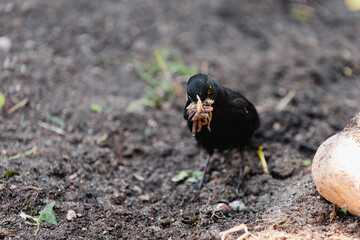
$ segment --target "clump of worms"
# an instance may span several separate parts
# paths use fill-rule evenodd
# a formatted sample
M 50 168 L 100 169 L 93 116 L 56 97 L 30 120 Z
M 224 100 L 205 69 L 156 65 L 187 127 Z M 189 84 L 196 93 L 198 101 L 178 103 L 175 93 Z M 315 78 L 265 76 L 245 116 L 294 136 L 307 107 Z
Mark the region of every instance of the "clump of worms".
M 187 109 L 188 117 L 189 115 L 188 120 L 191 120 L 193 123 L 192 131 L 192 135 L 195 136 L 197 132 L 201 132 L 202 126 L 207 125 L 207 128 L 210 133 L 211 131 L 210 124 L 212 119 L 212 115 L 213 107 L 211 106 L 214 102 L 214 100 L 208 99 L 207 99 L 203 102 L 202 103 L 200 99 L 197 95 L 198 99 L 198 103 L 192 103 L 185 109 Z

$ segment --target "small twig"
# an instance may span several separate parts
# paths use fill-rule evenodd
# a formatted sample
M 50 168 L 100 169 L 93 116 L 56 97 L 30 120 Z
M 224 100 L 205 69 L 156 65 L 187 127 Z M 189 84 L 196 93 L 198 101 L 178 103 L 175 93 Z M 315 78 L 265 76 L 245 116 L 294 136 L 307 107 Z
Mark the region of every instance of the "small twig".
M 26 96 L 26 98 L 16 104 L 8 110 L 8 114 L 12 114 L 13 113 L 22 107 L 26 105 L 29 101 L 29 100 Z
M 239 225 L 234 227 L 218 234 L 221 236 L 221 240 L 225 240 L 225 237 L 229 234 L 235 232 L 239 232 L 237 231 L 243 230 L 246 232 L 236 239 L 237 240 L 242 240 L 249 236 L 251 234 L 248 231 L 247 226 L 245 224 L 241 224 Z
M 42 127 L 46 129 L 54 132 L 58 134 L 63 135 L 65 134 L 65 131 L 64 130 L 60 128 L 49 124 L 41 121 L 40 120 L 37 124 L 41 127 Z
M 26 186 L 19 189 L 22 190 L 28 190 L 32 189 L 40 191 L 43 189 L 41 188 L 40 188 L 33 186 Z
M 37 225 L 37 229 L 34 234 L 34 235 L 38 235 L 37 234 L 39 231 L 40 224 Z
M 335 204 L 333 204 L 332 209 L 330 216 L 330 220 L 329 218 L 330 222 L 332 222 L 335 217 L 337 216 L 336 212 L 336 208 Z
M 74 162 L 74 160 L 70 157 L 67 155 L 65 154 L 62 156 L 64 160 L 71 162 Z
M 291 90 L 289 90 L 285 97 L 280 101 L 276 107 L 276 111 L 281 112 L 289 103 L 293 98 L 295 96 L 296 92 L 297 91 Z

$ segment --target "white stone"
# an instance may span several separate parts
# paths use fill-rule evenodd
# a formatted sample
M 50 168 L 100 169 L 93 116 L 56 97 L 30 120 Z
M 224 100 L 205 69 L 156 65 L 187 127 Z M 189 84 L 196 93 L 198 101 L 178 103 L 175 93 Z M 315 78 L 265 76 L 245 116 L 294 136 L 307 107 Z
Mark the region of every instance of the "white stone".
M 5 36 L 1 36 L 0 39 L 0 50 L 6 52 L 7 52 L 11 49 L 12 43 L 10 39 L 11 38 L 9 38 Z

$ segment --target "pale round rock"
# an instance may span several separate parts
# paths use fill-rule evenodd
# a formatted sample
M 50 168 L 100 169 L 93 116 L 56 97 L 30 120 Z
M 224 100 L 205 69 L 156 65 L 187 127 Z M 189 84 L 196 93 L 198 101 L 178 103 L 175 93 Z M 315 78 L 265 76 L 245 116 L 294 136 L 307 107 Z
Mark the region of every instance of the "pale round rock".
M 312 177 L 318 191 L 322 196 L 339 207 L 346 209 L 351 213 L 360 216 L 360 137 L 359 130 L 350 131 L 340 133 L 333 136 L 326 140 L 318 149 L 314 157 L 312 167 Z

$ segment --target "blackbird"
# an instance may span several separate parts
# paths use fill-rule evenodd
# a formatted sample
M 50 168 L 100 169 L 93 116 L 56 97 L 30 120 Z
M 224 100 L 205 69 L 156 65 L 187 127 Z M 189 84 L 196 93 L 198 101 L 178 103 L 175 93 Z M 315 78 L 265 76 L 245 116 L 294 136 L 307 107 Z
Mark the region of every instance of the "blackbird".
M 242 159 L 245 145 L 249 142 L 255 130 L 259 128 L 260 122 L 257 111 L 252 103 L 239 93 L 225 87 L 221 85 L 208 75 L 199 73 L 191 77 L 188 82 L 186 87 L 188 99 L 184 111 L 184 117 L 187 121 L 189 129 L 192 131 L 198 144 L 207 151 L 206 162 L 203 172 L 203 176 L 199 186 L 200 190 L 204 182 L 206 172 L 209 166 L 211 156 L 216 148 L 220 151 L 230 149 L 239 148 Z M 243 185 L 242 166 L 240 166 L 239 173 L 237 180 L 237 190 Z M 195 122 L 195 115 L 199 115 L 198 119 L 202 116 L 208 116 L 208 119 L 200 119 L 201 123 Z M 204 106 L 212 106 L 207 108 L 208 113 L 204 111 Z M 194 129 L 193 124 L 197 125 Z M 192 113 L 189 109 L 193 109 Z

